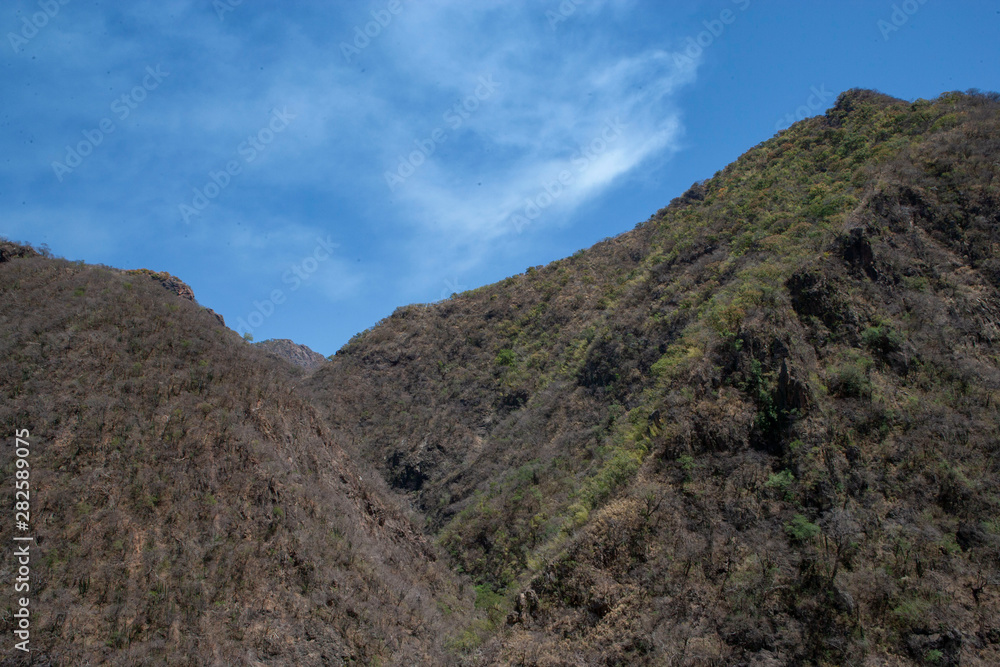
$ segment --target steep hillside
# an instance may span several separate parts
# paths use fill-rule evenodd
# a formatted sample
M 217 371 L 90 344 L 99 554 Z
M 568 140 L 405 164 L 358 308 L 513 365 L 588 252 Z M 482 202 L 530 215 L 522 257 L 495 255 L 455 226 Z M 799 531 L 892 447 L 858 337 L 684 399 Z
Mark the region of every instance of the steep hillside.
M 34 664 L 187 665 L 443 664 L 441 644 L 448 636 L 448 614 L 469 612 L 473 601 L 438 558 L 435 549 L 387 494 L 381 481 L 350 460 L 316 414 L 292 389 L 289 367 L 243 341 L 204 309 L 157 278 L 44 257 L 30 249 L 4 242 L 0 246 L 0 420 L 8 444 L 0 452 L 4 478 L 0 498 L 4 507 L 14 507 L 14 430 L 30 429 L 30 535 L 35 537 L 30 565 L 31 645 Z M 0 662 L 27 665 L 27 657 L 12 648 L 14 598 L 6 595 L 0 631 L 7 639 Z M 7 546 L 1 568 L 12 587 L 16 563 Z M 12 546 L 13 514 L 0 525 L 0 542 Z
M 848 91 L 825 116 L 803 121 L 752 150 L 632 231 L 565 259 L 431 306 L 408 306 L 354 340 L 308 380 L 308 388 L 337 437 L 370 462 L 425 515 L 428 532 L 477 583 L 477 606 L 489 616 L 469 623 L 457 646 L 481 664 L 571 665 L 1000 664 L 1000 431 L 1000 103 L 997 95 L 949 93 L 933 101 L 909 103 L 867 91 Z
M 753 149 L 631 231 L 568 258 L 436 304 L 403 307 L 308 375 L 232 332 L 172 274 L 86 266 L 0 239 L 0 425 L 5 436 L 30 429 L 31 658 L 4 647 L 0 664 L 549 665 L 1000 665 L 1000 95 L 951 93 L 914 104 L 857 89 L 842 95 L 827 115 L 802 122 Z M 0 503 L 14 507 L 15 447 L 0 448 Z M 6 597 L 0 632 L 13 636 L 15 600 Z M 17 565 L 10 547 L 0 568 L 11 583 Z M 0 523 L 0 541 L 12 546 L 16 526 Z

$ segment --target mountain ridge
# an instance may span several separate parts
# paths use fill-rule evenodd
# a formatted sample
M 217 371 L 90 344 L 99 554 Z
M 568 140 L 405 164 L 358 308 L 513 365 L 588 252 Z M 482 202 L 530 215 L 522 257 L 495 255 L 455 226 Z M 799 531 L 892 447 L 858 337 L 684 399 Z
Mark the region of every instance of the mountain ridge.
M 703 660 L 844 663 L 872 652 L 850 637 L 879 627 L 879 655 L 988 664 L 997 647 L 966 611 L 986 604 L 979 574 L 994 582 L 998 541 L 989 517 L 1000 499 L 986 491 L 996 478 L 997 298 L 997 94 L 948 93 L 933 101 L 904 102 L 871 90 L 843 93 L 830 111 L 785 130 L 689 190 L 645 224 L 576 255 L 432 305 L 406 307 L 352 341 L 307 382 L 332 425 L 358 443 L 354 451 L 382 471 L 389 484 L 411 495 L 440 542 L 483 589 L 498 596 L 492 627 L 479 635 L 492 659 L 544 664 L 566 651 L 588 664 L 642 664 L 664 655 L 685 656 L 688 639 L 700 641 Z M 966 561 L 938 558 L 931 539 L 882 585 L 888 604 L 870 597 L 879 569 L 856 573 L 858 557 L 879 563 L 892 548 L 870 535 L 867 521 L 907 533 L 919 526 L 966 554 Z M 917 560 L 979 581 L 953 604 L 933 605 L 934 587 L 906 585 Z M 905 495 L 907 511 L 942 512 L 925 521 L 903 522 L 869 506 L 885 495 Z M 740 588 L 755 605 L 736 604 L 718 594 L 736 574 L 759 588 Z M 704 611 L 689 625 L 666 602 L 679 594 Z M 936 444 L 940 419 L 962 436 Z M 917 473 L 878 480 L 903 461 Z M 917 459 L 899 447 L 908 437 L 919 443 Z M 695 563 L 702 567 L 702 584 L 690 578 Z M 930 498 L 918 478 L 940 488 Z M 956 404 L 954 390 L 977 398 Z M 513 631 L 497 633 L 511 613 Z M 773 599 L 770 590 L 796 591 Z
M 7 430 L 31 424 L 41 488 L 39 533 L 38 640 L 55 663 L 75 654 L 116 665 L 153 657 L 208 662 L 588 665 L 699 664 L 996 664 L 1000 659 L 1000 463 L 1000 346 L 1000 95 L 973 91 L 908 102 L 872 91 L 851 90 L 824 115 L 794 124 L 690 189 L 634 229 L 565 258 L 434 304 L 405 306 L 352 340 L 315 371 L 304 375 L 239 337 L 191 301 L 112 270 L 72 264 L 0 242 L 1 421 Z
M 58 664 L 127 664 L 160 660 L 175 664 L 278 662 L 288 664 L 370 663 L 403 653 L 436 663 L 443 629 L 437 601 L 460 610 L 465 605 L 454 577 L 441 566 L 436 552 L 376 478 L 350 460 L 311 407 L 294 393 L 292 367 L 249 345 L 193 301 L 128 273 L 22 253 L 22 258 L 0 264 L 0 312 L 4 403 L 0 415 L 5 430 L 28 428 L 31 433 L 31 526 L 40 554 L 31 561 L 32 659 Z M 12 469 L 11 450 L 4 449 L 4 469 Z M 13 527 L 6 524 L 1 531 L 9 544 Z M 22 664 L 15 655 L 4 655 L 5 664 Z M 13 620 L 9 613 L 1 624 L 11 633 Z M 13 503 L 12 484 L 2 494 Z

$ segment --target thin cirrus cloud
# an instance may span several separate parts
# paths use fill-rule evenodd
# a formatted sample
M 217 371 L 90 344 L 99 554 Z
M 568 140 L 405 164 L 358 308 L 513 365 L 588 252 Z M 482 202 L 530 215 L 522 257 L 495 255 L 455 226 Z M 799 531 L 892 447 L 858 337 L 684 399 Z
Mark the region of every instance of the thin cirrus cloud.
M 553 28 L 543 12 L 530 3 L 490 4 L 472 10 L 449 0 L 409 7 L 401 16 L 390 44 L 401 76 L 419 81 L 429 100 L 417 110 L 388 109 L 395 116 L 385 123 L 391 136 L 382 141 L 383 187 L 416 213 L 410 220 L 425 230 L 465 244 L 472 237 L 487 241 L 501 235 L 519 233 L 530 225 L 558 224 L 582 203 L 598 195 L 651 155 L 673 148 L 682 133 L 679 112 L 670 105 L 674 92 L 695 78 L 697 63 L 654 48 L 633 54 L 622 45 L 582 38 L 572 15 Z M 586 13 L 604 12 L 612 22 L 625 3 L 608 2 L 587 6 Z M 491 37 L 498 23 L 505 24 L 501 44 Z
M 303 40 L 294 12 L 271 11 L 266 60 L 241 47 L 240 30 L 254 32 L 263 17 L 232 27 L 246 7 L 236 6 L 225 21 L 208 22 L 188 0 L 176 0 L 159 8 L 123 9 L 118 23 L 136 23 L 133 30 L 122 28 L 108 15 L 81 15 L 76 26 L 51 28 L 49 57 L 67 61 L 77 72 L 66 81 L 53 74 L 47 84 L 61 89 L 87 79 L 92 92 L 77 108 L 42 110 L 49 127 L 62 127 L 47 150 L 43 172 L 63 153 L 62 146 L 109 114 L 107 104 L 144 74 L 143 66 L 160 66 L 171 75 L 124 124 L 70 180 L 116 184 L 157 167 L 166 174 L 154 182 L 136 182 L 128 190 L 149 192 L 157 224 L 177 222 L 179 206 L 235 153 L 240 142 L 267 122 L 266 108 L 290 109 L 295 117 L 288 130 L 235 185 L 259 193 L 324 185 L 334 190 L 367 186 L 370 195 L 413 207 L 406 224 L 420 231 L 485 239 L 522 230 L 510 220 L 564 171 L 573 175 L 537 224 L 555 223 L 650 156 L 675 144 L 681 129 L 678 111 L 670 106 L 671 94 L 694 78 L 696 62 L 675 62 L 670 54 L 655 49 L 631 54 L 629 46 L 581 36 L 585 20 L 619 20 L 631 2 L 611 0 L 581 4 L 555 27 L 545 9 L 527 1 L 467 4 L 449 0 L 406 3 L 396 20 L 360 54 L 378 70 L 359 77 L 329 37 L 338 34 L 349 43 L 352 32 L 340 26 L 325 33 L 327 42 Z M 224 218 L 241 213 L 241 204 L 220 196 L 209 215 Z M 394 188 L 386 180 L 406 161 L 421 163 Z M 167 44 L 168 38 L 189 45 L 186 54 L 205 53 L 204 65 Z M 93 48 L 101 32 L 114 34 L 112 50 Z M 134 36 L 155 25 L 162 42 Z M 66 52 L 68 42 L 87 52 L 89 58 Z M 436 129 L 443 131 L 444 142 L 428 144 Z M 92 196 L 83 192 L 74 202 L 83 204 Z M 607 125 L 620 128 L 608 141 Z M 424 155 L 409 160 L 422 143 Z
M 440 294 L 443 280 L 493 272 L 498 242 L 511 254 L 531 244 L 534 233 L 566 225 L 581 205 L 601 196 L 640 166 L 677 148 L 683 130 L 675 94 L 695 79 L 698 63 L 663 51 L 659 42 L 633 38 L 628 27 L 636 21 L 632 0 L 573 2 L 402 0 L 401 11 L 356 53 L 343 50 L 388 2 L 380 0 L 358 7 L 318 3 L 232 3 L 221 18 L 208 2 L 171 0 L 113 5 L 70 3 L 20 51 L 0 54 L 10 92 L 0 139 L 8 158 L 0 163 L 0 207 L 5 235 L 51 245 L 56 252 L 115 265 L 167 269 L 197 284 L 207 303 L 230 317 L 244 317 L 254 300 L 274 287 L 291 263 L 311 252 L 316 238 L 331 236 L 339 247 L 296 298 L 321 295 L 368 318 L 374 293 L 386 301 L 382 309 Z M 240 160 L 239 146 L 267 125 L 275 109 L 292 115 L 286 129 L 224 185 L 194 217 L 180 213 L 231 160 Z M 79 166 L 57 178 L 52 167 L 107 117 L 116 126 Z M 149 67 L 170 73 L 124 119 L 110 105 L 142 82 Z M 425 153 L 399 183 L 387 182 L 423 145 Z M 0 25 L 18 27 L 20 14 L 0 14 Z M 214 284 L 239 284 L 225 292 Z

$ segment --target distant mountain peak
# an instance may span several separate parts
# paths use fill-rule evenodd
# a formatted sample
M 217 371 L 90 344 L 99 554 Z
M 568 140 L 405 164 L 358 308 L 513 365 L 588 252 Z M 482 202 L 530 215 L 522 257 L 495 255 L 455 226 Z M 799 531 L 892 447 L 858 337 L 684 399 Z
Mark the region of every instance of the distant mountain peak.
M 317 369 L 327 361 L 326 357 L 316 352 L 307 346 L 296 343 L 289 339 L 270 339 L 253 344 L 257 347 L 287 362 L 311 372 Z

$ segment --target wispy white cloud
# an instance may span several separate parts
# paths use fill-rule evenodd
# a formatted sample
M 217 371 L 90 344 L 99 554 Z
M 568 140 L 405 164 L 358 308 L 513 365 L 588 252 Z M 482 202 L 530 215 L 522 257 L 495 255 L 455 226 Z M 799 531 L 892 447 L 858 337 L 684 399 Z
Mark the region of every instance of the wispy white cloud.
M 414 141 L 425 142 L 435 128 L 444 129 L 445 139 L 432 155 L 412 155 L 413 175 L 396 184 L 396 195 L 418 213 L 413 222 L 434 233 L 488 240 L 521 230 L 509 222 L 528 200 L 568 169 L 573 177 L 545 212 L 543 222 L 555 223 L 614 183 L 616 178 L 638 167 L 649 155 L 669 149 L 681 132 L 680 114 L 672 104 L 673 93 L 694 79 L 697 64 L 657 49 L 634 53 L 608 42 L 584 43 L 567 52 L 569 44 L 546 34 L 536 6 L 523 3 L 504 4 L 504 21 L 519 23 L 515 28 L 504 28 L 505 42 L 497 49 L 489 38 L 497 19 L 489 2 L 484 9 L 444 0 L 428 4 L 404 19 L 395 48 L 406 71 L 421 76 L 436 75 L 427 87 L 442 100 L 439 110 L 474 93 L 483 74 L 499 82 L 499 90 L 470 112 L 458 131 L 451 131 L 438 114 L 400 114 L 408 121 L 391 123 L 392 134 L 382 144 L 386 172 L 405 174 L 410 168 L 399 160 L 413 154 Z M 624 128 L 606 143 L 601 137 L 608 122 Z M 621 9 L 624 3 L 594 3 L 587 11 Z M 581 168 L 574 166 L 583 156 L 588 163 Z M 462 149 L 448 152 L 448 141 Z
M 358 56 L 346 59 L 341 48 L 384 2 L 331 7 L 324 3 L 242 3 L 220 21 L 208 2 L 168 0 L 107 7 L 71 2 L 22 54 L 0 54 L 13 92 L 3 118 L 20 133 L 2 138 L 9 158 L 0 162 L 4 190 L 28 193 L 20 200 L 0 191 L 1 232 L 42 241 L 44 235 L 73 240 L 73 251 L 89 259 L 157 252 L 154 268 L 207 273 L 194 281 L 224 280 L 263 290 L 312 248 L 315 236 L 331 234 L 343 247 L 304 288 L 331 300 L 359 302 L 375 283 L 392 286 L 394 296 L 441 291 L 442 271 L 457 279 L 489 263 L 496 244 L 527 244 L 533 231 L 566 224 L 574 212 L 676 145 L 683 131 L 675 93 L 695 78 L 697 64 L 627 37 L 635 0 L 589 0 L 554 31 L 544 12 L 558 4 L 516 0 L 411 0 Z M 275 108 L 295 114 L 287 128 L 187 224 L 178 209 L 235 157 L 241 142 L 264 127 Z M 117 126 L 78 168 L 59 182 L 50 166 L 106 116 Z M 113 117 L 109 103 L 141 82 L 145 67 L 161 65 L 170 75 L 124 122 Z M 392 190 L 384 177 L 439 130 L 442 136 L 412 175 Z M 528 228 L 514 219 L 566 171 L 573 176 Z M 210 266 L 183 259 L 213 256 Z

